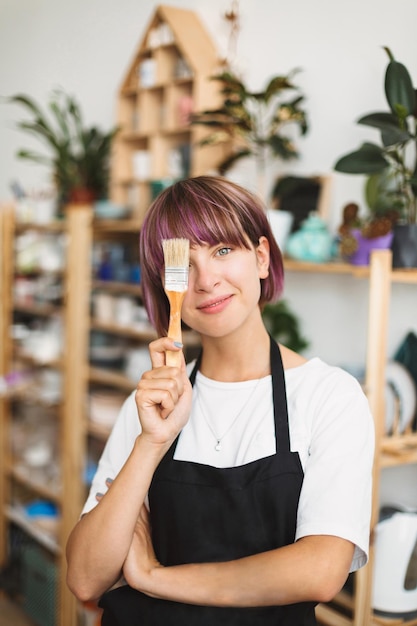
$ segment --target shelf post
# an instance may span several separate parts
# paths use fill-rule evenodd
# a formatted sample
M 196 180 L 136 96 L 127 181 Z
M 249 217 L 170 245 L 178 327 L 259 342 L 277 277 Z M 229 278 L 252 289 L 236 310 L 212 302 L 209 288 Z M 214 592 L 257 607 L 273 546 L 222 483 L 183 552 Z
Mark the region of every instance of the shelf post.
M 372 532 L 378 520 L 379 510 L 379 477 L 381 469 L 380 456 L 381 443 L 384 433 L 385 411 L 385 401 L 384 394 L 380 392 L 385 388 L 385 371 L 387 359 L 387 334 L 389 315 L 391 280 L 392 254 L 390 250 L 378 250 L 371 253 L 369 289 L 367 354 L 365 388 L 375 426 L 375 453 L 373 469 L 373 487 L 370 548 L 369 561 L 366 567 L 358 571 L 355 576 L 355 597 L 354 626 L 361 626 L 372 623 L 372 598 L 373 582 L 374 548 L 372 537 Z
M 12 292 L 14 221 L 14 207 L 10 205 L 0 205 L 0 376 L 3 376 L 9 372 L 11 365 L 11 340 L 10 331 L 12 316 Z M 10 456 L 9 452 L 8 421 L 9 417 L 8 398 L 0 395 L 0 440 L 1 444 L 0 455 L 0 509 L 3 513 L 9 500 L 8 495 L 7 468 Z M 6 517 L 2 513 L 0 525 L 0 567 L 4 567 L 8 556 L 7 545 L 7 525 Z
M 87 392 L 87 375 L 89 328 L 89 307 L 91 284 L 91 252 L 93 211 L 91 205 L 69 205 L 66 210 L 67 228 L 67 264 L 65 284 L 65 312 L 64 377 L 64 387 L 61 425 L 62 491 L 63 495 L 60 545 L 64 547 L 71 531 L 78 519 L 85 496 L 83 476 L 86 452 L 85 447 L 85 400 Z M 59 626 L 72 626 L 77 623 L 77 601 L 66 585 L 66 565 L 64 549 L 61 558 L 59 589 Z

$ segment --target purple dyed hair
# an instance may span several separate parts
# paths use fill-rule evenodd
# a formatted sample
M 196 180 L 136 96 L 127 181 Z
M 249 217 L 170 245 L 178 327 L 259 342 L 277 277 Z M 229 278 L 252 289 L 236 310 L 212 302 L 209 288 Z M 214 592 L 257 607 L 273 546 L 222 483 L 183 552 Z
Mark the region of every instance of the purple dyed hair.
M 261 236 L 266 236 L 270 245 L 270 257 L 269 276 L 261 281 L 260 306 L 278 300 L 283 288 L 283 265 L 282 256 L 271 230 L 265 211 L 260 200 L 247 190 L 224 178 L 213 176 L 200 176 L 179 181 L 159 194 L 148 210 L 140 234 L 140 254 L 141 276 L 144 304 L 150 320 L 161 337 L 167 334 L 169 319 L 169 306 L 162 282 L 164 260 L 161 240 L 171 238 L 188 238 L 191 245 L 224 243 L 249 248 L 248 240 L 256 247 Z

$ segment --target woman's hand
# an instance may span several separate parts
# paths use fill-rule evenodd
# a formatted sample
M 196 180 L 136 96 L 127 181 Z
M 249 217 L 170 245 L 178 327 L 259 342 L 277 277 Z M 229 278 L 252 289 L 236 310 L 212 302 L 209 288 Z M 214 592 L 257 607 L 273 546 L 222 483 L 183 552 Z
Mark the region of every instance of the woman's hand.
M 186 371 L 185 362 L 183 357 L 181 368 L 165 366 L 165 355 L 167 350 L 178 351 L 182 348 L 175 345 L 170 338 L 160 338 L 150 344 L 149 348 L 152 365 L 152 369 L 144 373 L 137 386 L 135 398 L 142 429 L 142 436 L 157 444 L 171 443 L 181 430 L 188 420 L 191 408 L 192 389 Z
M 162 567 L 156 558 L 152 542 L 151 536 L 150 517 L 147 508 L 143 505 L 136 523 L 135 529 L 131 545 L 127 556 L 123 566 L 123 575 L 129 585 L 136 589 L 152 595 L 149 588 L 150 576 L 153 569 Z

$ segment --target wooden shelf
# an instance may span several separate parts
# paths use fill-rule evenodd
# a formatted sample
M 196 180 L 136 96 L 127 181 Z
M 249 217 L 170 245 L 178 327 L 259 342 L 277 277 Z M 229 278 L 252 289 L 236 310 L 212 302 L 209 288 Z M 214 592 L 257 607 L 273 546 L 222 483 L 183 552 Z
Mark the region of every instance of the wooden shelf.
M 165 6 L 158 6 L 145 32 L 119 90 L 117 124 L 122 131 L 115 137 L 112 172 L 112 197 L 115 202 L 129 207 L 133 218 L 141 222 L 152 199 L 151 182 L 155 180 L 179 178 L 204 174 L 214 169 L 224 153 L 224 149 L 217 146 L 201 147 L 198 143 L 207 132 L 202 127 L 188 123 L 191 110 L 198 111 L 216 107 L 221 100 L 218 88 L 211 79 L 218 67 L 219 55 L 198 16 L 193 11 Z M 162 41 L 151 47 L 147 43 L 152 34 L 163 28 L 169 29 L 172 36 L 170 43 Z M 174 170 L 170 156 L 174 150 L 181 165 Z M 134 155 L 138 151 L 142 151 L 142 155 Z
M 147 330 L 137 329 L 132 326 L 124 326 L 116 324 L 105 323 L 92 319 L 90 326 L 91 329 L 125 337 L 129 337 L 141 340 L 141 341 L 148 342 L 155 340 L 157 336 L 156 332 L 151 327 Z
M 52 534 L 44 530 L 37 525 L 26 515 L 21 507 L 10 506 L 5 509 L 5 514 L 8 520 L 14 523 L 41 545 L 54 554 L 58 555 L 62 553 L 62 548 L 59 544 L 58 539 Z
M 94 230 L 95 234 L 99 235 L 101 233 L 128 233 L 137 232 L 138 235 L 141 227 L 142 220 L 137 220 L 133 219 L 129 220 L 110 220 L 98 219 L 96 218 L 94 222 Z
M 29 303 L 14 301 L 13 308 L 15 312 L 25 313 L 29 315 L 50 317 L 50 316 L 62 314 L 62 306 L 57 306 L 44 303 L 35 303 L 37 302 Z
M 87 427 L 87 433 L 100 440 L 105 441 L 107 440 L 111 432 L 111 428 L 95 423 L 90 420 L 89 419 Z
M 24 222 L 17 222 L 15 226 L 15 230 L 16 234 L 28 231 L 36 231 L 42 233 L 58 233 L 65 232 L 66 226 L 65 220 L 56 221 L 47 223 L 48 224 L 41 224 L 34 222 L 22 223 Z
M 325 263 L 318 263 L 297 261 L 284 256 L 284 270 L 293 271 L 304 273 L 313 273 L 336 274 L 346 274 L 366 278 L 370 276 L 370 270 L 369 266 L 357 266 L 341 261 L 336 261 Z
M 417 432 L 390 436 L 383 436 L 381 443 L 381 464 L 383 467 L 387 467 L 413 463 L 417 463 Z
M 126 283 L 111 281 L 102 281 L 94 280 L 92 283 L 92 290 L 101 290 L 106 291 L 110 293 L 121 293 L 136 296 L 142 298 L 142 290 L 140 285 L 131 283 Z
M 285 257 L 284 260 L 284 266 L 285 270 L 303 273 L 336 274 L 345 274 L 360 278 L 369 278 L 370 274 L 370 266 L 357 266 L 341 261 L 336 260 L 328 263 L 315 263 L 298 261 Z M 417 269 L 397 269 L 393 268 L 388 277 L 389 281 L 394 283 L 417 284 Z
M 128 392 L 132 392 L 136 385 L 132 380 L 122 373 L 115 370 L 103 369 L 96 367 L 90 367 L 88 375 L 89 381 L 106 385 L 113 386 Z
M 21 465 L 21 466 L 16 465 L 9 468 L 9 474 L 14 480 L 40 497 L 54 502 L 57 504 L 61 504 L 61 490 L 48 487 L 45 483 L 41 483 L 40 481 L 33 478 L 33 470 L 26 466 Z

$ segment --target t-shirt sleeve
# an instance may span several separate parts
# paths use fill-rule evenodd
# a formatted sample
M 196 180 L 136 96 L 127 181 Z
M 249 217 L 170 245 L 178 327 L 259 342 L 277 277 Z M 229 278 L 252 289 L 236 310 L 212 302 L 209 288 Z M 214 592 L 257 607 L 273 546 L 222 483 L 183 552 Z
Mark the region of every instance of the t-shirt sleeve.
M 107 478 L 114 479 L 124 464 L 132 449 L 137 436 L 140 434 L 140 424 L 138 416 L 133 392 L 125 401 L 120 411 L 102 454 L 94 477 L 90 488 L 88 497 L 82 509 L 82 515 L 89 512 L 97 505 L 96 494 L 99 493 L 105 494 L 107 490 L 106 481 Z
M 307 535 L 333 535 L 349 540 L 356 546 L 350 572 L 354 571 L 366 564 L 368 558 L 372 493 L 372 470 L 374 450 L 374 426 L 367 399 L 356 379 L 338 368 L 330 368 L 329 372 L 317 385 L 310 397 L 310 405 L 304 409 L 310 411 L 311 423 L 311 437 L 305 467 L 305 474 L 299 502 L 296 536 L 296 540 Z

